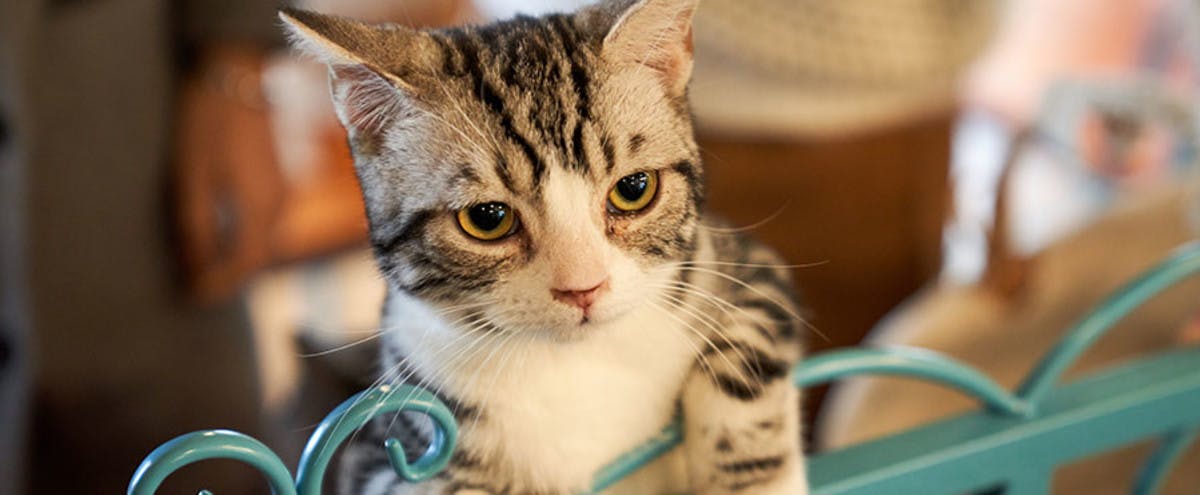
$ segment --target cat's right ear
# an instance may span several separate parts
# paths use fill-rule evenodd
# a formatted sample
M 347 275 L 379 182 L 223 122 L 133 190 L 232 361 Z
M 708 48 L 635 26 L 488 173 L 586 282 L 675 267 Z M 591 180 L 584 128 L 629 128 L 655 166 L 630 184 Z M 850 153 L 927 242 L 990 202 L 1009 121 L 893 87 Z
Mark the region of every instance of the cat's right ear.
M 684 94 L 691 74 L 693 62 L 692 21 L 699 0 L 612 0 L 599 6 L 601 10 L 616 11 L 618 15 L 603 40 L 602 54 L 606 61 L 619 65 L 640 65 L 655 71 L 666 86 L 670 95 L 679 96 Z
M 330 69 L 331 91 L 338 116 L 342 123 L 352 134 L 373 133 L 380 131 L 397 116 L 401 115 L 416 93 L 416 89 L 403 75 L 413 72 L 418 59 L 400 57 L 405 54 L 425 53 L 429 39 L 417 30 L 395 25 L 373 25 L 343 18 L 296 9 L 286 8 L 278 13 L 286 28 L 292 45 L 298 50 L 326 64 Z

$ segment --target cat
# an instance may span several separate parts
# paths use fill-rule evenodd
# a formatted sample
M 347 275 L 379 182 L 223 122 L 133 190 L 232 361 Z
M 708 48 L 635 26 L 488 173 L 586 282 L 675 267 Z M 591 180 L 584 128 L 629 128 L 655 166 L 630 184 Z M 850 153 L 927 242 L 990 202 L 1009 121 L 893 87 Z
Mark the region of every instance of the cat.
M 788 270 L 771 251 L 703 214 L 702 168 L 686 95 L 692 67 L 691 23 L 697 0 L 608 0 L 568 14 L 516 18 L 488 25 L 436 30 L 372 24 L 289 8 L 279 13 L 297 49 L 328 64 L 334 105 L 348 136 L 365 201 L 373 252 L 389 289 L 383 313 L 381 384 L 415 384 L 435 392 L 454 412 L 460 428 L 458 447 L 449 467 L 435 479 L 407 485 L 389 468 L 382 441 L 393 436 L 416 452 L 430 441 L 430 425 L 419 416 L 380 418 L 362 431 L 343 453 L 340 492 L 358 494 L 571 494 L 588 490 L 598 469 L 659 433 L 678 413 L 683 415 L 684 444 L 605 493 L 807 494 L 800 429 L 800 395 L 787 376 L 800 355 L 802 327 Z

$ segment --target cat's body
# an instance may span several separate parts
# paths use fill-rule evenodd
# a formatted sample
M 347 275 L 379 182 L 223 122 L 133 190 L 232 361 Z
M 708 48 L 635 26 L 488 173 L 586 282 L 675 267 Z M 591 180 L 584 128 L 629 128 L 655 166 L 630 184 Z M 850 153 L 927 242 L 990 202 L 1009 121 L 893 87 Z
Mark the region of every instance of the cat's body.
M 461 433 L 459 448 L 445 474 L 419 485 L 402 484 L 387 464 L 381 440 L 397 436 L 416 449 L 429 441 L 428 423 L 411 416 L 380 419 L 347 449 L 342 492 L 355 494 L 412 493 L 570 494 L 586 490 L 599 468 L 660 432 L 681 411 L 684 416 L 685 446 L 614 489 L 618 493 L 806 493 L 799 430 L 799 399 L 786 374 L 799 355 L 799 327 L 786 270 L 769 251 L 701 218 L 701 167 L 685 99 L 691 64 L 690 22 L 695 0 L 611 1 L 573 15 L 518 19 L 491 26 L 429 32 L 366 25 L 294 10 L 284 14 L 301 46 L 330 64 L 335 102 L 349 134 L 365 196 L 374 247 L 390 289 L 384 313 L 384 368 L 380 383 L 420 385 L 433 391 L 455 410 Z

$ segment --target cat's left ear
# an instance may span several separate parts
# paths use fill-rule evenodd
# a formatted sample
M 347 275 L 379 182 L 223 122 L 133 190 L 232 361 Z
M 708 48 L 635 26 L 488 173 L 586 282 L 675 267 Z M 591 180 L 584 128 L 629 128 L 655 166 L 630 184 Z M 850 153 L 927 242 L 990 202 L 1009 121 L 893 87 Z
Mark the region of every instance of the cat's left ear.
M 620 65 L 638 64 L 656 71 L 666 86 L 671 97 L 683 95 L 691 75 L 693 60 L 692 23 L 698 0 L 637 0 L 624 9 L 610 29 L 603 41 L 602 55 L 607 62 Z
M 352 134 L 379 132 L 392 119 L 403 113 L 403 108 L 421 95 L 417 85 L 423 74 L 430 73 L 431 55 L 435 50 L 430 39 L 420 31 L 397 25 L 374 25 L 343 18 L 295 9 L 283 9 L 279 14 L 287 29 L 294 47 L 329 66 L 334 103 L 340 120 Z

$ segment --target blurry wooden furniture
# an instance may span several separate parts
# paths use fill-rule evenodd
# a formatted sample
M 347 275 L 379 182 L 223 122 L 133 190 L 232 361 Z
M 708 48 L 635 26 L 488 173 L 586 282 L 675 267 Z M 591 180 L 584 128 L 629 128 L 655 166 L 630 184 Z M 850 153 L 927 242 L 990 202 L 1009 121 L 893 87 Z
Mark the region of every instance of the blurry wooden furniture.
M 255 271 L 267 265 L 304 259 L 359 244 L 365 239 L 366 226 L 350 154 L 340 127 L 329 127 L 306 174 L 288 175 L 281 169 L 274 151 L 275 144 L 261 82 L 264 52 L 249 47 L 227 46 L 213 49 L 199 65 L 197 73 L 186 81 L 181 92 L 175 180 L 180 248 L 191 294 L 197 299 L 207 301 L 229 296 Z
M 823 335 L 812 334 L 808 340 L 810 351 L 856 344 L 885 313 L 935 275 L 939 266 L 940 234 L 947 203 L 946 183 L 951 117 L 947 113 L 848 136 L 818 139 L 760 140 L 701 135 L 701 145 L 705 155 L 710 209 L 730 220 L 736 226 L 752 226 L 750 234 L 772 245 L 792 264 L 819 264 L 794 271 L 802 301 L 811 316 L 811 322 Z

